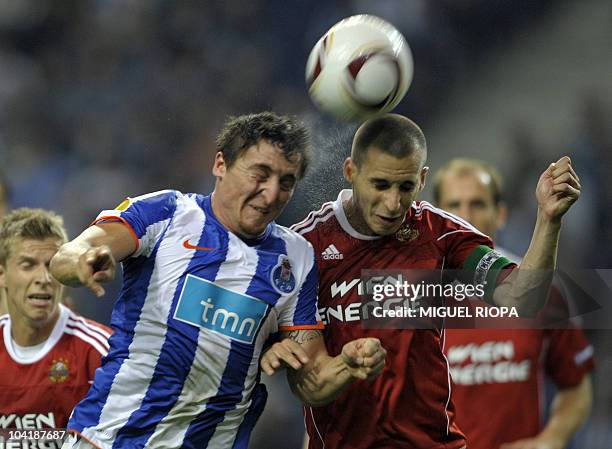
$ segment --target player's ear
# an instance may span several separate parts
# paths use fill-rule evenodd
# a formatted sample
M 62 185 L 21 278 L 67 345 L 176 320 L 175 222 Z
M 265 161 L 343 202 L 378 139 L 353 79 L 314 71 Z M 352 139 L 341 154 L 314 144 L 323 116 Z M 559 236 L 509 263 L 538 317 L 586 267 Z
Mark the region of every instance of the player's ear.
M 420 175 L 420 181 L 419 192 L 421 192 L 424 188 L 426 184 L 426 178 L 429 171 L 429 167 L 428 166 L 424 166 L 421 170 Z
M 347 181 L 352 183 L 353 177 L 355 173 L 356 169 L 356 165 L 352 159 L 351 157 L 347 157 L 344 162 L 343 167 L 343 173 L 344 177 Z
M 215 156 L 214 164 L 213 165 L 212 174 L 216 177 L 220 178 L 224 176 L 226 172 L 227 168 L 223 155 L 221 151 L 218 151 Z
M 496 229 L 502 229 L 505 225 L 507 217 L 507 208 L 506 204 L 502 201 L 500 201 L 497 205 L 496 227 Z

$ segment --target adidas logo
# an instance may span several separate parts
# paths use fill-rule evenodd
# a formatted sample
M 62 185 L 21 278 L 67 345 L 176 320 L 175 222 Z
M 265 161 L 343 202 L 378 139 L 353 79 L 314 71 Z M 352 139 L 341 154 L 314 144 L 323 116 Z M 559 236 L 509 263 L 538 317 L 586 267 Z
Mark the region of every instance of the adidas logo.
M 338 260 L 343 259 L 343 254 L 338 251 L 334 244 L 330 244 L 322 253 L 322 259 L 325 260 L 329 260 L 333 259 Z

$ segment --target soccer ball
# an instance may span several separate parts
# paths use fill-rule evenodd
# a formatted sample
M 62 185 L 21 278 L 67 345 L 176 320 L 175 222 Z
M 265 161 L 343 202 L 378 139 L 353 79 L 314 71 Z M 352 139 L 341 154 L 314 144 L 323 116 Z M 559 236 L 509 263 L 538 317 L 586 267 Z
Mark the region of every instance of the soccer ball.
M 312 50 L 307 61 L 306 70 L 306 79 L 311 99 L 318 108 L 340 119 L 347 120 L 363 120 L 392 110 L 403 98 L 411 82 L 413 73 L 413 61 L 410 49 L 403 35 L 392 25 L 384 20 L 372 15 L 355 15 L 338 22 L 321 37 Z

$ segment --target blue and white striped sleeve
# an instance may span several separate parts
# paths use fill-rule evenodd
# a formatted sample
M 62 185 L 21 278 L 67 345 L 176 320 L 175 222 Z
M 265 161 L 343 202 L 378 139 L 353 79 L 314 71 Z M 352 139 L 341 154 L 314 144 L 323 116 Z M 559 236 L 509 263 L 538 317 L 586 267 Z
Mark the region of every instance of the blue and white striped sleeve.
M 91 225 L 118 220 L 127 226 L 137 243 L 137 248 L 131 257 L 137 257 L 143 255 L 149 255 L 176 210 L 177 202 L 180 192 L 173 190 L 163 190 L 132 198 L 127 198 L 113 209 L 102 211 Z
M 298 291 L 288 300 L 279 316 L 279 331 L 284 332 L 295 330 L 320 329 L 324 328 L 323 324 L 318 313 L 317 306 L 319 274 L 316 263 L 314 259 L 314 253 L 311 249 L 308 266 L 304 267 L 307 274 Z

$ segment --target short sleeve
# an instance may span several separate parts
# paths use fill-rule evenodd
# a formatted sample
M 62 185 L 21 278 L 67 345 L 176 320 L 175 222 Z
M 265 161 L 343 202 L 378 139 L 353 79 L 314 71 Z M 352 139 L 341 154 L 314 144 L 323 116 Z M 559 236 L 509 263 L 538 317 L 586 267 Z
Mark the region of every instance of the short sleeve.
M 179 192 L 172 190 L 164 190 L 132 198 L 127 198 L 113 209 L 102 211 L 92 224 L 96 224 L 113 221 L 120 221 L 128 227 L 137 243 L 137 249 L 131 257 L 137 257 L 143 255 L 148 256 L 163 232 L 168 222 L 175 213 Z
M 486 302 L 491 302 L 493 292 L 498 284 L 503 269 L 516 267 L 515 263 L 492 248 L 493 244 L 491 239 L 463 220 L 451 214 L 444 212 L 447 219 L 438 241 L 442 248 L 445 259 L 445 269 L 461 270 L 461 281 L 476 285 L 484 285 L 485 297 Z
M 312 250 L 311 253 L 309 266 L 306 277 L 297 293 L 292 296 L 287 302 L 279 314 L 279 330 L 283 332 L 294 330 L 323 329 L 323 325 L 320 319 L 317 308 L 318 287 L 319 275 Z
M 546 336 L 549 343 L 545 361 L 545 370 L 559 389 L 576 387 L 588 373 L 594 369 L 594 350 L 581 329 L 571 321 L 567 319 L 569 315 L 568 307 L 559 290 L 554 285 L 550 291 L 546 307 L 541 313 L 541 319 L 551 323 L 558 322 L 567 323 L 565 328 L 559 329 L 551 329 L 546 331 Z
M 550 344 L 546 360 L 546 371 L 558 388 L 569 388 L 577 386 L 583 380 L 584 376 L 594 369 L 594 353 L 593 348 L 588 342 L 582 330 L 577 328 L 571 328 L 569 329 L 556 329 L 549 331 Z

